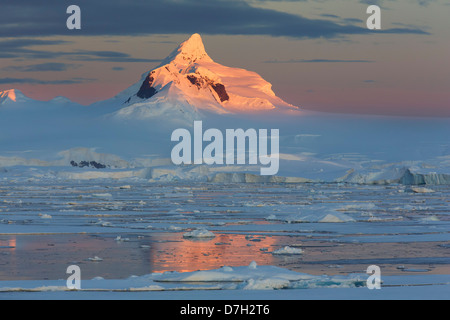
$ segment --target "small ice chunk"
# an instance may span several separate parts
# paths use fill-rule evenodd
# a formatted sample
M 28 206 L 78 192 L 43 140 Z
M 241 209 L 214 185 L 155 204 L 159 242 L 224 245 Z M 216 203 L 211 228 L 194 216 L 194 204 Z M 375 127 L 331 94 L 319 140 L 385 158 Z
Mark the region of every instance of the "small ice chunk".
M 228 266 L 223 266 L 221 269 L 222 271 L 227 272 L 233 272 L 233 268 Z
M 134 292 L 138 292 L 142 291 L 146 292 L 147 291 L 163 291 L 164 289 L 164 288 L 158 285 L 149 285 L 149 286 L 133 288 L 129 288 L 129 291 Z
M 353 204 L 348 204 L 341 207 L 336 210 L 339 211 L 349 211 L 358 212 L 362 210 L 372 210 L 376 209 L 376 205 L 373 203 L 351 203 Z
M 216 242 L 215 245 L 231 245 L 231 243 L 227 242 Z
M 283 255 L 295 255 L 302 254 L 303 252 L 303 250 L 298 248 L 294 248 L 289 246 L 285 246 L 285 247 L 278 249 L 272 252 L 272 254 Z
M 248 268 L 249 266 L 249 269 L 256 269 L 257 267 L 257 263 L 254 261 L 253 261 L 249 264 Z
M 421 219 L 424 222 L 437 222 L 441 220 L 436 216 L 434 215 L 432 216 L 425 217 Z
M 119 189 L 131 189 L 131 186 L 129 185 L 123 185 L 125 186 L 120 186 Z
M 267 279 L 249 279 L 246 284 L 243 288 L 243 290 L 271 290 L 287 288 L 290 284 L 290 281 L 286 279 L 274 278 L 269 278 Z
M 327 223 L 339 223 L 346 222 L 335 215 L 331 214 L 328 214 L 318 222 Z
M 48 214 L 39 214 L 42 220 L 43 219 L 52 219 L 52 216 Z
M 93 257 L 95 258 L 88 258 L 89 261 L 98 262 L 103 261 L 103 259 L 97 256 Z
M 432 193 L 436 191 L 433 190 L 428 188 L 422 187 L 417 187 L 413 186 L 412 188 L 411 186 L 411 190 L 415 193 Z
M 183 236 L 183 237 L 188 238 L 214 238 L 215 236 L 215 234 L 211 232 L 206 229 L 202 228 L 198 229 L 196 229 L 192 231 L 184 233 Z

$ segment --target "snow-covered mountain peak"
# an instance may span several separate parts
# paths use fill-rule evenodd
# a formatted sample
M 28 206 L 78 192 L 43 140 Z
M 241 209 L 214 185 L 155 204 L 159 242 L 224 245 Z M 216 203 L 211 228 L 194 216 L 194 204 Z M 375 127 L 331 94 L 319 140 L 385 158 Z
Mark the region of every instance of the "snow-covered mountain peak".
M 194 63 L 200 62 L 213 62 L 206 52 L 201 36 L 197 33 L 195 33 L 187 40 L 182 43 L 163 61 L 162 65 L 171 63 L 183 68 L 187 67 Z
M 161 118 L 192 123 L 193 119 L 201 118 L 204 111 L 218 114 L 233 113 L 251 113 L 272 110 L 280 111 L 298 109 L 276 96 L 272 89 L 272 85 L 256 73 L 248 70 L 224 66 L 213 61 L 206 52 L 201 36 L 194 33 L 191 37 L 182 43 L 157 67 L 143 74 L 139 81 L 113 98 L 96 104 L 110 108 L 115 105 L 114 117 L 121 119 L 140 119 Z
M 31 99 L 25 96 L 20 90 L 14 89 L 9 89 L 11 90 L 0 91 L 0 104 L 3 104 L 11 102 L 25 102 L 31 100 Z
M 56 96 L 56 97 L 50 100 L 49 102 L 60 104 L 72 104 L 75 103 L 68 98 L 63 96 Z

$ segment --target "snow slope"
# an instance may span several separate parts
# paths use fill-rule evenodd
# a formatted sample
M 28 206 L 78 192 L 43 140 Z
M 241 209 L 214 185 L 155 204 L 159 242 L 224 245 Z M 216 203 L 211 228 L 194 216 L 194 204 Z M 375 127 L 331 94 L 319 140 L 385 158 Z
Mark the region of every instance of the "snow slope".
M 12 90 L 7 90 L 0 92 L 0 105 L 5 105 L 17 102 L 22 103 L 31 102 L 32 100 L 24 95 L 22 92 L 16 89 L 10 89 Z

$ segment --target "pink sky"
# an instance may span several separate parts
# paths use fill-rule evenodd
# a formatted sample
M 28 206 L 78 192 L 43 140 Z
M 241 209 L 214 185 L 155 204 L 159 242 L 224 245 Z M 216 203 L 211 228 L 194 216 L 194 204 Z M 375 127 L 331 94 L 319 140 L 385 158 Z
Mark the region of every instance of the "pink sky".
M 400 0 L 383 5 L 383 27 L 388 30 L 394 28 L 417 28 L 424 30 L 424 34 L 410 34 L 402 32 L 363 34 L 347 34 L 342 36 L 301 38 L 269 35 L 222 35 L 202 34 L 207 53 L 217 62 L 230 67 L 238 67 L 257 72 L 273 85 L 275 93 L 289 103 L 311 110 L 333 112 L 383 114 L 414 116 L 450 116 L 450 65 L 447 60 L 450 55 L 449 22 L 450 7 L 439 2 L 415 3 Z M 162 33 L 160 34 L 111 36 L 107 35 L 57 35 L 42 37 L 21 37 L 28 41 L 33 40 L 58 43 L 23 47 L 17 46 L 17 56 L 9 58 L 1 46 L 22 39 L 13 36 L 0 38 L 0 49 L 6 57 L 0 56 L 0 90 L 15 88 L 32 98 L 40 100 L 49 100 L 56 96 L 64 96 L 85 105 L 111 97 L 138 81 L 143 73 L 152 69 L 180 43 L 189 37 L 188 33 Z M 282 12 L 341 24 L 350 19 L 354 19 L 356 26 L 364 25 L 367 16 L 363 9 L 368 5 L 361 3 L 352 6 L 344 0 L 313 5 L 307 2 L 252 2 L 248 9 L 262 9 L 261 13 Z M 58 84 L 61 80 L 75 83 Z M 55 54 L 54 59 L 43 55 Z

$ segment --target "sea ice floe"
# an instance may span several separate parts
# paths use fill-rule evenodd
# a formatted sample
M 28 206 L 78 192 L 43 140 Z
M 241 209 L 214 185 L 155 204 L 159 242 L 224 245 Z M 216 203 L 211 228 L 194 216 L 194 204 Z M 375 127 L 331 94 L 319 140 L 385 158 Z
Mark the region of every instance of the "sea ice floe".
M 233 290 L 275 290 L 310 289 L 319 288 L 323 289 L 352 288 L 365 287 L 367 279 L 367 273 L 333 276 L 325 275 L 317 276 L 268 265 L 257 267 L 255 261 L 246 266 L 226 266 L 216 269 L 188 272 L 173 272 L 155 273 L 139 276 L 131 276 L 125 279 L 117 280 L 109 280 L 98 277 L 88 280 L 84 280 L 81 291 L 94 292 L 128 292 L 133 291 L 137 292 L 191 290 L 228 290 L 227 297 L 233 297 Z M 70 291 L 65 285 L 65 280 L 43 280 L 39 281 L 21 281 L 17 282 L 5 281 L 0 281 L 0 292 L 29 292 Z M 396 269 L 409 272 L 422 273 L 429 271 L 428 269 L 410 269 L 400 265 Z M 414 281 L 422 286 L 425 281 L 438 281 L 431 278 L 419 278 L 415 280 L 410 276 L 407 281 Z M 327 297 L 328 291 L 324 290 L 319 293 Z M 289 297 L 291 293 L 289 291 L 285 293 L 285 297 Z M 334 294 L 340 294 L 339 291 L 329 291 Z M 368 291 L 361 290 L 357 295 Z M 401 286 L 407 290 L 410 286 Z M 409 291 L 402 291 L 405 295 Z M 343 291 L 344 295 L 349 291 Z
M 249 266 L 229 267 L 223 267 L 218 269 L 180 273 L 176 272 L 167 272 L 163 274 L 154 275 L 154 280 L 161 284 L 166 283 L 209 282 L 223 283 L 218 286 L 224 288 L 227 283 L 226 289 L 257 290 L 289 289 L 296 288 L 328 287 L 356 287 L 365 285 L 360 275 L 353 275 L 336 277 L 324 276 L 315 276 L 288 270 L 283 268 L 272 266 L 259 266 L 253 261 Z M 230 287 L 230 283 L 236 284 Z

